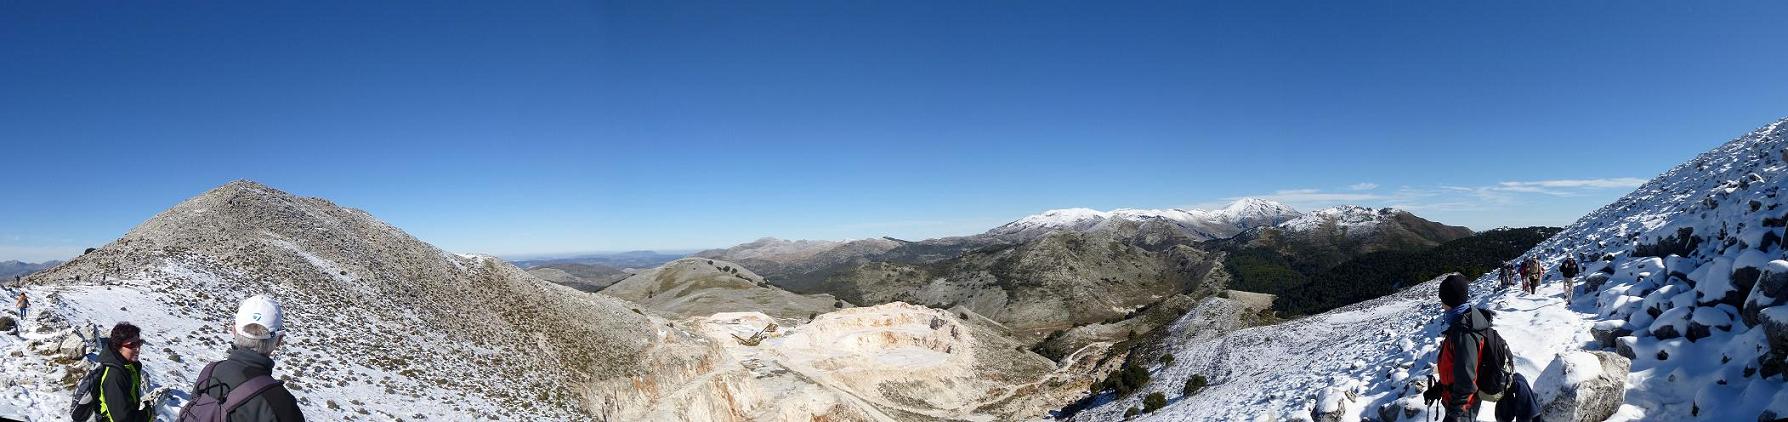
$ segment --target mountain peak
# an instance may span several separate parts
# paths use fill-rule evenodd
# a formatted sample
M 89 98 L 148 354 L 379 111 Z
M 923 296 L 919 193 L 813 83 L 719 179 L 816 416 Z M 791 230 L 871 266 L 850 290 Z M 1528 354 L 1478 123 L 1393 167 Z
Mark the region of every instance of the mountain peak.
M 1217 212 L 1226 215 L 1236 217 L 1282 217 L 1288 219 L 1302 214 L 1294 208 L 1286 204 L 1266 199 L 1250 197 L 1242 197 Z

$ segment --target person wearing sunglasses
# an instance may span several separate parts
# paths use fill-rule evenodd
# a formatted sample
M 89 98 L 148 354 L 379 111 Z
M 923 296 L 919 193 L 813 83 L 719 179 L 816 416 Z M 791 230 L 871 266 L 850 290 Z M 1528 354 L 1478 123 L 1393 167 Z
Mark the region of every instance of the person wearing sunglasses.
M 96 414 L 97 422 L 146 422 L 153 418 L 153 406 L 143 406 L 142 384 L 142 367 L 139 359 L 145 343 L 138 327 L 128 322 L 119 322 L 113 328 L 97 359 L 102 373 L 99 379 L 100 384 L 98 400 L 100 404 Z

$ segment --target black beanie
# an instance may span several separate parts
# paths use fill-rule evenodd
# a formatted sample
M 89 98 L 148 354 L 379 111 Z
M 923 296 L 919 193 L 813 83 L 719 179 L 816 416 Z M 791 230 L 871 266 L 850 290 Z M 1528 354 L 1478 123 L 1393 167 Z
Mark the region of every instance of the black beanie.
M 1440 299 L 1443 304 L 1450 308 L 1459 306 L 1467 301 L 1469 293 L 1468 291 L 1469 281 L 1461 275 L 1455 273 L 1447 276 L 1440 285 L 1438 293 Z

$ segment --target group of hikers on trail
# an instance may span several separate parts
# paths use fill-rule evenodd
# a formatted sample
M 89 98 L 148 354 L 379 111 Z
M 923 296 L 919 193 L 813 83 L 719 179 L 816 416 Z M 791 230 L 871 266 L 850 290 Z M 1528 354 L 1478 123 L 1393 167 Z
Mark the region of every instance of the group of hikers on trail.
M 177 419 L 182 422 L 287 422 L 304 420 L 295 398 L 285 386 L 271 376 L 274 363 L 271 357 L 283 342 L 285 334 L 281 304 L 267 296 L 257 295 L 244 300 L 238 307 L 231 330 L 232 342 L 226 359 L 208 364 L 201 371 Z M 71 414 L 74 421 L 123 422 L 145 422 L 153 420 L 156 408 L 169 390 L 165 387 L 145 396 L 141 352 L 146 343 L 140 328 L 128 322 L 120 322 L 112 327 L 109 336 L 100 340 L 96 369 L 90 372 L 77 384 Z
M 1425 402 L 1431 406 L 1439 402 L 1446 422 L 1475 421 L 1484 401 L 1495 402 L 1495 420 L 1503 422 L 1540 422 L 1539 405 L 1527 379 L 1515 371 L 1512 351 L 1492 326 L 1495 312 L 1469 305 L 1469 280 L 1458 274 L 1451 274 L 1444 279 L 1438 288 L 1438 296 L 1446 310 L 1441 316 L 1447 324 L 1437 359 L 1436 373 L 1439 378 L 1430 377 L 1429 387 L 1423 393 Z
M 1429 406 L 1439 402 L 1443 407 L 1445 421 L 1475 421 L 1483 401 L 1496 402 L 1495 419 L 1499 421 L 1537 422 L 1542 420 L 1539 415 L 1539 406 L 1527 379 L 1514 371 L 1512 351 L 1492 326 L 1495 313 L 1487 309 L 1470 307 L 1468 299 L 1470 281 L 1462 275 L 1452 274 L 1444 279 L 1438 288 L 1438 296 L 1445 309 L 1442 318 L 1447 324 L 1437 359 L 1437 379 L 1430 378 L 1430 386 L 1423 394 Z M 1534 255 L 1518 262 L 1504 263 L 1498 271 L 1500 287 L 1507 288 L 1519 282 L 1525 294 L 1534 294 L 1547 271 L 1544 264 Z M 1563 282 L 1565 301 L 1573 299 L 1573 279 L 1583 271 L 1578 257 L 1566 256 L 1557 267 Z
M 1502 287 L 1514 286 L 1519 282 L 1523 291 L 1528 294 L 1535 294 L 1547 271 L 1545 265 L 1536 257 L 1530 256 L 1518 263 L 1506 262 L 1498 269 L 1498 277 Z M 1573 299 L 1574 279 L 1581 271 L 1581 266 L 1577 258 L 1567 256 L 1559 265 L 1558 269 L 1564 285 L 1564 296 L 1567 302 Z

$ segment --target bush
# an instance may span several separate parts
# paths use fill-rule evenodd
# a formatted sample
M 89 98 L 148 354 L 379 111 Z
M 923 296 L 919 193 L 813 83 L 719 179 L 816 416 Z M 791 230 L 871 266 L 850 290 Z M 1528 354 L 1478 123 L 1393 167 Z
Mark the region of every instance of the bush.
M 844 307 L 844 302 L 841 300 L 837 300 L 834 305 L 835 308 L 840 308 L 840 309 Z
M 1163 407 L 1167 404 L 1164 394 L 1160 392 L 1155 392 L 1147 395 L 1143 401 L 1144 404 L 1143 413 L 1150 413 Z
M 1141 412 L 1138 408 L 1134 407 L 1130 407 L 1125 411 L 1124 416 L 1126 418 L 1132 417 L 1137 415 Z
M 1169 366 L 1173 364 L 1175 360 L 1174 356 L 1170 354 L 1163 354 L 1159 359 L 1160 363 L 1164 366 Z
M 1187 380 L 1182 392 L 1182 396 L 1191 396 L 1196 394 L 1206 386 L 1207 386 L 1207 380 L 1201 375 L 1195 374 Z
M 1139 390 L 1149 382 L 1150 378 L 1148 371 L 1140 366 L 1127 364 L 1122 368 L 1094 386 L 1095 392 L 1110 389 L 1115 391 L 1120 397 L 1127 396 L 1134 391 Z

